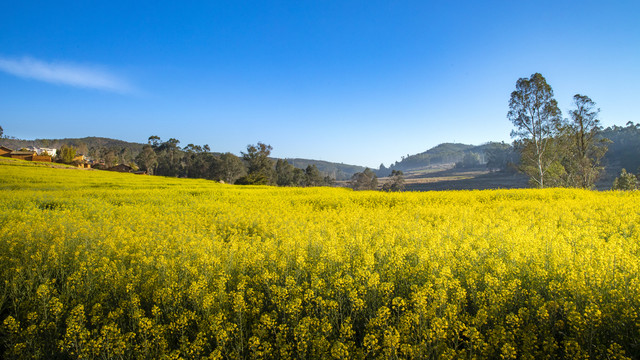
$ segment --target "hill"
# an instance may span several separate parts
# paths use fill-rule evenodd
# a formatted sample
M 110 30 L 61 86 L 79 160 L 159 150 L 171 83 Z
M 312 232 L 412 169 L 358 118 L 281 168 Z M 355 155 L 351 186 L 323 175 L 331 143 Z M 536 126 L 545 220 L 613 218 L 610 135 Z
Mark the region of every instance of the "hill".
M 505 157 L 513 150 L 509 144 L 493 142 L 489 142 L 481 145 L 472 145 L 457 143 L 443 143 L 421 153 L 401 158 L 402 160 L 391 165 L 387 170 L 417 171 L 446 165 L 450 166 L 464 161 L 466 156 L 471 156 L 475 159 L 476 165 L 481 165 L 490 163 L 492 156 L 497 158 L 493 160 L 498 161 L 497 157 Z M 498 169 L 505 166 L 497 166 Z
M 25 148 L 32 146 L 37 147 L 54 148 L 58 149 L 63 146 L 72 146 L 77 148 L 79 152 L 85 155 L 96 156 L 104 149 L 123 151 L 129 151 L 135 156 L 141 151 L 144 144 L 131 142 L 115 139 L 100 137 L 95 137 L 53 139 L 42 139 L 28 140 L 8 138 L 4 138 L 0 139 L 0 145 L 15 149 Z
M 443 143 L 421 153 L 416 154 L 405 157 L 403 156 L 401 161 L 397 162 L 388 168 L 392 169 L 407 171 L 405 170 L 425 168 L 446 163 L 454 163 L 461 160 L 465 153 L 474 148 L 474 145 L 469 145 L 457 143 Z
M 617 126 L 608 127 L 601 132 L 601 136 L 610 140 L 609 149 L 603 160 L 606 172 L 603 178 L 610 182 L 618 175 L 623 168 L 633 173 L 640 173 L 640 123 L 636 124 L 632 122 L 628 122 L 625 127 Z

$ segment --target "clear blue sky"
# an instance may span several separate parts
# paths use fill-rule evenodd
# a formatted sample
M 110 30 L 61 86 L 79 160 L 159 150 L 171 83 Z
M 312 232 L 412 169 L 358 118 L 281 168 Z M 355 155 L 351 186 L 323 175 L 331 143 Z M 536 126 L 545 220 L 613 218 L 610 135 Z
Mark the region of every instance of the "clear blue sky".
M 213 151 L 240 153 L 247 145 L 261 141 L 273 145 L 276 157 L 302 157 L 377 167 L 382 161 L 387 166 L 404 155 L 421 152 L 444 141 L 480 144 L 489 141 L 510 141 L 511 124 L 506 118 L 509 97 L 518 78 L 541 72 L 550 84 L 566 117 L 575 93 L 587 94 L 600 106 L 603 125 L 623 125 L 629 121 L 640 122 L 637 108 L 640 92 L 640 1 L 230 1 L 49 1 L 7 0 L 0 2 L 0 122 L 5 134 L 25 139 L 100 136 L 144 143 L 150 135 L 179 139 L 182 144 L 209 144 Z

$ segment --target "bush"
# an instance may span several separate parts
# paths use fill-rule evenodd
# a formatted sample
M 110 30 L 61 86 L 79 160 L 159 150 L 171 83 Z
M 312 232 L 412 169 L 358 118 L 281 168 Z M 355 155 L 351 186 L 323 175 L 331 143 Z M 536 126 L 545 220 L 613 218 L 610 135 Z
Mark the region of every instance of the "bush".
M 638 181 L 637 177 L 633 174 L 628 172 L 623 168 L 620 174 L 614 181 L 612 189 L 615 190 L 629 191 L 638 189 Z

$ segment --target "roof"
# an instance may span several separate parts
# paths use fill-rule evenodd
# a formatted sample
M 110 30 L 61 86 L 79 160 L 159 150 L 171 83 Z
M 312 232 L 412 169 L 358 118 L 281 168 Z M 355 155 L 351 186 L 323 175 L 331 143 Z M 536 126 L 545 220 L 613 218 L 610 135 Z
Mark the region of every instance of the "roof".
M 16 150 L 11 152 L 11 155 L 32 155 L 36 152 L 30 151 L 22 151 Z
M 9 148 L 4 146 L 0 146 L 0 149 L 11 152 L 12 150 L 13 152 L 13 150 Z
M 111 171 L 120 169 L 130 171 L 128 170 L 132 170 L 132 167 L 129 166 L 124 164 L 120 164 L 116 165 L 105 170 L 109 170 Z

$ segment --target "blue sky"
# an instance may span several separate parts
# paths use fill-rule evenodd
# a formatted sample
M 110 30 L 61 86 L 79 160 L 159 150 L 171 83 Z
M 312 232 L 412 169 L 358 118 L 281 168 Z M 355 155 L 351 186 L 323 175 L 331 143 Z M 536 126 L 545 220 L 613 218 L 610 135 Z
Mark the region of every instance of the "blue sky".
M 418 153 L 445 141 L 479 144 L 489 141 L 510 141 L 511 124 L 506 117 L 509 97 L 518 78 L 540 72 L 547 78 L 566 117 L 575 93 L 588 95 L 600 106 L 603 126 L 640 121 L 637 110 L 640 80 L 640 1 L 212 1 L 194 2 L 134 1 L 25 1 L 7 0 L 0 3 L 0 122 L 5 134 L 26 139 L 101 136 L 145 143 L 150 135 L 179 139 L 182 144 L 209 144 L 213 151 L 238 153 L 259 140 L 274 146 L 273 156 L 310 158 L 376 167 L 382 162 L 387 166 L 404 155 Z

